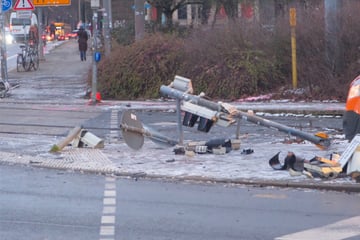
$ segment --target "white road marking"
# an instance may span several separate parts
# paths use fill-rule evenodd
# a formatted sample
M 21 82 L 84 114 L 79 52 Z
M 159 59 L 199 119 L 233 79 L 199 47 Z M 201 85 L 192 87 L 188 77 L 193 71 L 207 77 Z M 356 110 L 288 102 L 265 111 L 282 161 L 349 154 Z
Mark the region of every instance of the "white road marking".
M 106 177 L 103 202 L 103 208 L 101 220 L 100 235 L 100 240 L 114 240 L 115 235 L 116 211 L 116 185 L 115 178 L 110 177 Z
M 7 60 L 9 60 L 17 57 L 17 54 L 7 57 Z
M 104 196 L 107 197 L 116 197 L 116 191 L 114 190 L 105 190 L 104 192 Z
M 115 205 L 116 203 L 116 199 L 114 198 L 104 198 L 103 203 L 105 205 Z
M 261 198 L 279 199 L 286 199 L 287 197 L 287 195 L 283 194 L 257 194 L 255 195 L 254 196 L 254 197 Z
M 111 215 L 116 213 L 116 207 L 114 206 L 104 206 L 103 209 L 103 215 Z
M 112 110 L 111 113 L 110 125 L 111 129 L 120 129 L 118 125 L 118 110 Z M 111 130 L 110 133 L 110 143 L 118 141 L 118 131 L 120 130 Z
M 316 228 L 314 228 L 283 236 L 276 238 L 276 240 L 305 240 L 309 239 L 326 240 L 341 240 L 350 238 L 358 236 L 358 239 L 360 239 L 360 216 L 354 217 L 339 221 L 331 224 Z
M 115 231 L 115 227 L 113 226 L 101 226 L 100 233 L 100 235 L 105 236 L 103 235 L 107 236 L 110 235 L 114 235 Z
M 101 223 L 104 224 L 114 224 L 115 222 L 115 216 L 102 216 Z
M 105 189 L 108 190 L 110 190 L 115 189 L 115 184 L 113 183 L 106 183 L 105 185 Z

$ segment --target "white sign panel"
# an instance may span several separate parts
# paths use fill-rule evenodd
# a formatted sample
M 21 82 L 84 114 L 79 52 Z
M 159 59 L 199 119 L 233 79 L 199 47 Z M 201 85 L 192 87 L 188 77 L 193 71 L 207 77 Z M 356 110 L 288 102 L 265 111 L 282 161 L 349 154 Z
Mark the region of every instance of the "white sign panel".
M 100 0 L 91 0 L 91 8 L 100 8 Z
M 25 10 L 23 11 L 17 11 L 16 13 L 16 17 L 19 18 L 31 18 L 32 13 L 33 12 L 29 10 Z

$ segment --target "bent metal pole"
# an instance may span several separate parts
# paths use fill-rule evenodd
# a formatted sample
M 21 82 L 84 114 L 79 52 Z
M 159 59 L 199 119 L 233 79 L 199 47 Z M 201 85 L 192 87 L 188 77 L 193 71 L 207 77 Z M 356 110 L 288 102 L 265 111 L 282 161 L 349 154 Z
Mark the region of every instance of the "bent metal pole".
M 270 128 L 273 128 L 293 136 L 296 136 L 302 139 L 307 140 L 315 144 L 325 148 L 329 147 L 331 143 L 330 139 L 324 138 L 304 132 L 298 130 L 279 123 L 268 120 L 257 116 L 252 114 L 247 113 L 238 109 L 232 116 L 236 118 L 243 119 L 252 123 Z M 165 96 L 176 99 L 180 99 L 186 101 L 190 101 L 195 104 L 208 108 L 215 111 L 224 111 L 224 109 L 220 103 L 216 103 L 194 95 L 188 94 L 168 86 L 162 85 L 160 88 L 160 93 Z

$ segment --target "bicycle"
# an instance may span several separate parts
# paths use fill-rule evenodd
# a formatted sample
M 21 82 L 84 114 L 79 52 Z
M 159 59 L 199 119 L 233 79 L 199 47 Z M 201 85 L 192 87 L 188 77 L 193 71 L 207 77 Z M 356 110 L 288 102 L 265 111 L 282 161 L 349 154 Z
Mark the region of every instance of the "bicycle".
M 27 71 L 30 71 L 32 67 L 35 71 L 38 70 L 39 66 L 39 59 L 38 48 L 36 47 L 31 47 L 29 52 L 30 60 L 30 65 L 28 66 Z
M 25 45 L 20 45 L 21 51 L 21 53 L 18 53 L 17 60 L 17 70 L 18 72 L 22 71 L 22 69 L 26 71 L 30 71 L 32 68 L 36 71 L 38 69 L 39 65 L 39 58 L 38 51 L 36 47 L 31 47 L 27 44 Z

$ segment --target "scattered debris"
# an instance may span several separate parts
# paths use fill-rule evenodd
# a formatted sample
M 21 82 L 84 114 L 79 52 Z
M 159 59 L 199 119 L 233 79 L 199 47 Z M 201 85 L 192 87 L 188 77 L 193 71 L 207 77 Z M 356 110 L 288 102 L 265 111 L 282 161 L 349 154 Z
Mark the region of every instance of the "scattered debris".
M 184 155 L 185 153 L 185 148 L 182 146 L 178 146 L 176 147 L 175 147 L 173 151 L 175 154 L 176 155 Z
M 77 126 L 69 132 L 68 136 L 57 144 L 52 146 L 50 152 L 56 152 L 60 151 L 66 146 L 78 135 L 79 135 L 80 131 L 81 131 L 81 127 Z
M 246 154 L 246 155 L 254 153 L 254 150 L 249 148 L 247 149 L 243 149 L 241 153 L 242 154 Z
M 352 179 L 356 181 L 356 183 L 360 183 L 360 172 L 356 171 L 357 172 L 352 172 L 350 175 Z
M 104 140 L 99 138 L 93 134 L 88 131 L 89 130 L 82 129 L 78 135 L 73 139 L 72 144 L 73 147 L 83 147 L 100 148 L 104 148 Z
M 196 154 L 203 154 L 210 153 L 214 154 L 221 155 L 228 153 L 233 150 L 238 150 L 240 147 L 240 140 L 238 139 L 227 139 L 219 138 L 217 139 L 212 139 L 208 141 L 199 141 L 197 142 L 193 141 L 189 142 L 183 147 L 179 147 L 179 146 L 174 149 L 175 154 L 185 154 L 188 156 L 192 156 Z M 180 149 L 183 148 L 183 150 Z
M 2 98 L 6 97 L 8 90 L 9 92 L 10 86 L 10 85 L 8 81 L 0 79 L 0 98 Z
M 332 154 L 332 159 L 328 159 L 321 157 L 317 157 L 317 156 L 312 159 L 308 161 L 303 159 L 297 158 L 293 152 L 288 152 L 283 165 L 279 162 L 279 157 L 280 151 L 268 161 L 270 165 L 274 170 L 288 170 L 291 176 L 296 176 L 305 175 L 310 178 L 318 177 L 325 179 L 332 179 L 337 177 L 342 171 L 340 164 L 336 160 L 339 156 L 336 154 Z
M 129 110 L 123 111 L 120 127 L 122 131 L 122 135 L 126 144 L 131 148 L 135 150 L 140 150 L 144 143 L 144 138 L 147 137 L 152 141 L 157 144 L 168 147 L 171 146 L 175 146 L 179 142 L 169 138 L 163 135 L 147 126 L 142 124 L 142 123 L 134 113 Z
M 52 146 L 50 152 L 57 152 L 61 151 L 64 147 L 70 144 L 74 147 L 84 147 L 99 148 L 103 148 L 104 146 L 104 141 L 88 131 L 77 126 L 69 132 L 68 136 L 57 144 Z
M 320 157 L 315 157 L 309 161 L 305 161 L 304 164 L 304 169 L 311 173 L 313 177 L 318 177 L 322 178 L 331 179 L 336 178 L 342 171 L 342 169 L 340 165 L 337 161 L 334 161 Z
M 277 154 L 272 157 L 269 161 L 270 166 L 275 170 L 289 170 L 290 168 L 296 171 L 302 171 L 301 167 L 300 170 L 298 167 L 296 170 L 295 164 L 297 161 L 301 163 L 304 160 L 300 159 L 297 159 L 294 153 L 292 152 L 288 152 L 288 153 L 284 160 L 284 164 L 282 165 L 279 160 L 279 154 L 282 152 L 278 152 Z

